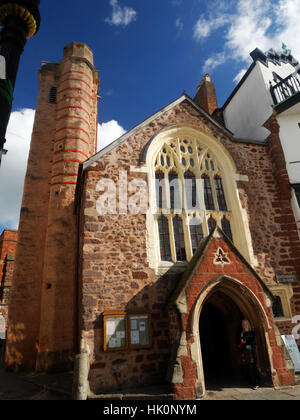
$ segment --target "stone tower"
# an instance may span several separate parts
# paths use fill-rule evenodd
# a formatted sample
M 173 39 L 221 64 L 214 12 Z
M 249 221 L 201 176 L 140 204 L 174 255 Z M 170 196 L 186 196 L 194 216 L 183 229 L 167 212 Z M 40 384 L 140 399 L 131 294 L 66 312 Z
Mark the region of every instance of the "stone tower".
M 19 239 L 17 249 L 13 285 L 10 301 L 6 359 L 7 366 L 44 370 L 65 368 L 73 358 L 76 347 L 76 298 L 77 227 L 74 203 L 79 164 L 95 153 L 97 139 L 99 78 L 93 62 L 93 53 L 85 44 L 72 43 L 64 48 L 64 58 L 59 64 L 43 63 L 39 75 L 39 83 L 40 87 L 24 189 L 20 220 Z

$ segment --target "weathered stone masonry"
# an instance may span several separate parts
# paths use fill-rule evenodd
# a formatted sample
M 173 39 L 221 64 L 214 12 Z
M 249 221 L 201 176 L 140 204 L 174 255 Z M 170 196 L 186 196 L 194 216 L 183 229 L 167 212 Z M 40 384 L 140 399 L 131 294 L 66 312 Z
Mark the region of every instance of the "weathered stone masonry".
M 2 233 L 0 237 L 0 311 L 1 315 L 7 319 L 8 313 L 8 304 L 13 275 L 14 265 L 18 234 L 17 231 L 5 229 Z
M 230 151 L 241 174 L 249 175 L 249 182 L 238 182 L 241 203 L 247 214 L 252 238 L 254 254 L 257 261 L 255 268 L 265 282 L 271 284 L 275 282 L 275 271 L 280 270 L 283 274 L 295 269 L 296 261 L 283 263 L 285 256 L 294 252 L 286 235 L 279 237 L 275 234 L 283 229 L 283 222 L 278 216 L 274 203 L 278 201 L 278 193 L 268 148 L 263 145 L 236 143 L 220 131 L 186 101 L 158 118 L 101 158 L 98 162 L 90 166 L 86 172 L 83 197 L 80 235 L 82 242 L 82 285 L 83 335 L 91 351 L 91 373 L 90 378 L 93 392 L 100 391 L 103 387 L 112 389 L 150 382 L 166 374 L 166 363 L 171 352 L 169 341 L 169 322 L 164 306 L 167 298 L 178 280 L 178 276 L 159 277 L 148 267 L 146 241 L 146 221 L 144 216 L 98 216 L 96 210 L 96 201 L 100 194 L 96 192 L 96 184 L 102 177 L 112 179 L 117 183 L 120 169 L 127 171 L 129 182 L 136 174 L 130 174 L 130 166 L 139 166 L 141 157 L 147 142 L 161 130 L 174 124 L 191 126 L 215 136 Z M 118 354 L 103 353 L 101 314 L 109 309 L 139 309 L 152 312 L 154 343 L 152 351 L 148 350 L 132 351 Z M 114 375 L 108 376 L 111 369 L 119 376 L 117 382 Z M 160 370 L 163 362 L 165 370 Z M 294 291 L 297 300 L 297 287 Z
M 7 366 L 43 370 L 72 368 L 75 352 L 88 351 L 90 364 L 89 382 L 92 394 L 159 383 L 165 380 L 172 384 L 177 398 L 192 398 L 204 391 L 198 359 L 195 355 L 195 331 L 191 331 L 191 311 L 204 288 L 218 275 L 224 275 L 224 291 L 233 293 L 238 282 L 250 301 L 255 294 L 258 308 L 262 307 L 265 318 L 255 318 L 256 326 L 262 334 L 259 323 L 262 319 L 265 329 L 264 358 L 271 360 L 275 384 L 288 384 L 294 381 L 280 341 L 280 333 L 290 333 L 293 325 L 287 320 L 275 323 L 270 306 L 271 293 L 264 290 L 276 284 L 276 274 L 298 274 L 299 279 L 300 243 L 290 204 L 290 193 L 286 171 L 283 166 L 277 127 L 273 119 L 265 123 L 271 134 L 266 144 L 236 140 L 210 116 L 217 106 L 217 101 L 199 94 L 197 99 L 208 108 L 208 113 L 187 97 L 166 108 L 131 132 L 99 155 L 92 156 L 96 150 L 97 110 L 99 79 L 93 65 L 93 54 L 85 44 L 73 43 L 65 48 L 63 60 L 58 64 L 43 63 L 39 73 L 40 89 L 22 203 L 18 244 L 9 311 L 10 315 L 6 359 Z M 97 201 L 100 195 L 97 186 L 101 178 L 114 181 L 118 191 L 121 173 L 127 172 L 128 182 L 139 177 L 148 181 L 144 158 L 150 141 L 165 129 L 176 126 L 189 127 L 209 135 L 214 141 L 222 144 L 233 158 L 239 175 L 236 181 L 244 225 L 249 226 L 248 239 L 251 261 L 244 262 L 239 254 L 220 238 L 211 242 L 223 246 L 233 262 L 229 270 L 217 270 L 211 267 L 212 249 L 208 249 L 207 260 L 192 281 L 187 298 L 190 313 L 184 315 L 170 304 L 170 297 L 178 287 L 185 265 L 176 266 L 164 275 L 159 275 L 149 264 L 149 235 L 146 215 L 116 214 L 98 214 Z M 113 310 L 134 313 L 151 313 L 153 345 L 150 349 L 104 352 L 103 313 Z M 293 286 L 292 313 L 300 313 L 300 285 L 296 282 Z M 207 85 L 210 92 L 215 92 L 210 81 Z
M 97 107 L 99 84 L 98 74 L 93 67 L 93 53 L 86 45 L 79 43 L 72 43 L 65 47 L 63 59 L 60 64 L 43 63 L 39 75 L 40 89 L 25 182 L 20 220 L 19 237 L 12 292 L 10 302 L 10 315 L 6 361 L 8 368 L 17 366 L 42 370 L 66 368 L 71 365 L 77 344 L 75 275 L 76 271 L 76 219 L 74 211 L 75 192 L 79 164 L 88 158 L 96 150 Z

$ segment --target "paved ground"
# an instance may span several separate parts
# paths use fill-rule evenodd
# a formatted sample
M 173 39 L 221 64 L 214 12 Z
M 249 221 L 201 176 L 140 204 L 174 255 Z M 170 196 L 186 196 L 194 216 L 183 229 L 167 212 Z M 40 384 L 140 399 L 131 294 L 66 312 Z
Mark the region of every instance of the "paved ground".
M 34 383 L 24 379 L 22 376 L 12 373 L 5 373 L 2 368 L 0 371 L 0 400 L 65 400 L 70 399 L 65 394 L 47 389 L 47 387 L 34 384 Z
M 72 389 L 72 372 L 61 374 L 46 374 L 26 373 L 20 374 L 5 372 L 0 364 L 0 400 L 70 400 Z M 223 388 L 209 389 L 206 396 L 202 401 L 209 400 L 300 400 L 300 385 L 293 387 L 288 387 L 277 390 L 270 388 L 262 388 L 256 391 L 245 387 L 235 388 L 231 387 Z M 170 399 L 157 389 L 151 391 L 150 389 L 139 389 L 136 394 L 132 391 L 129 393 L 101 396 L 100 399 L 117 400 Z
M 3 368 L 2 364 L 0 362 L 0 400 L 71 400 L 72 378 L 72 374 L 54 375 L 39 375 L 32 373 L 17 374 L 17 373 L 6 372 Z
M 289 387 L 283 388 L 276 390 L 273 388 L 261 388 L 258 390 L 254 391 L 248 388 L 225 388 L 215 391 L 209 391 L 204 399 L 205 400 L 295 400 L 300 400 L 300 385 L 293 387 Z

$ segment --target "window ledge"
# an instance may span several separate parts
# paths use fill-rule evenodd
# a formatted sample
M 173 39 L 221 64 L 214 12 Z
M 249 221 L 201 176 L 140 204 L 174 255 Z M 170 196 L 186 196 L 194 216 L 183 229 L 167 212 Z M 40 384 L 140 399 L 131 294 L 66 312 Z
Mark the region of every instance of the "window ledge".
M 276 318 L 274 317 L 275 324 L 277 322 L 292 322 L 292 319 L 289 317 L 280 317 Z
M 188 264 L 188 262 L 175 262 L 177 263 L 171 262 L 162 262 L 164 261 L 160 262 L 156 270 L 156 274 L 158 275 L 162 275 L 168 273 L 166 272 L 175 273 L 179 273 L 184 272 Z

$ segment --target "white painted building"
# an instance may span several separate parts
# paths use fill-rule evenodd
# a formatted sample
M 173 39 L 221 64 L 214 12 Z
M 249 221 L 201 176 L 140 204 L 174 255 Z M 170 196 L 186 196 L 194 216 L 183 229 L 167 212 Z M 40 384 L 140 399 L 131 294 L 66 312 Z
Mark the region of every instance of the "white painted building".
M 250 54 L 253 60 L 250 67 L 222 108 L 225 125 L 237 138 L 264 142 L 268 137 L 270 133 L 263 125 L 271 116 L 275 108 L 277 114 L 277 118 L 280 128 L 280 138 L 286 161 L 287 169 L 292 189 L 292 204 L 300 235 L 300 75 L 299 64 L 287 50 L 279 54 L 272 50 L 265 53 L 257 49 Z

